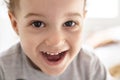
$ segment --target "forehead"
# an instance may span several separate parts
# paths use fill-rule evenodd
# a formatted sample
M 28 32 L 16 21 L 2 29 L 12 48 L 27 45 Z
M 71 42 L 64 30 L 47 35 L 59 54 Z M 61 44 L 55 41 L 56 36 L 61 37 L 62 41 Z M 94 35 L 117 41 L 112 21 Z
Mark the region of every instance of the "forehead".
M 20 0 L 20 7 L 21 11 L 25 12 L 23 13 L 28 12 L 33 12 L 42 13 L 47 15 L 48 14 L 53 15 L 54 14 L 58 14 L 66 12 L 67 14 L 67 10 L 69 12 L 77 11 L 75 12 L 82 12 L 84 4 L 84 0 Z
M 78 6 L 78 4 L 80 8 L 81 7 L 84 5 L 84 0 L 20 0 L 20 7 L 24 6 L 25 5 L 30 7 L 34 7 L 34 6 L 38 8 L 42 7 L 42 8 L 46 9 L 45 8 L 53 7 L 51 8 L 61 7 L 61 8 L 65 6 L 69 6 L 74 5 Z
M 35 3 L 42 4 L 57 4 L 57 5 L 61 4 L 65 4 L 74 3 L 76 2 L 80 4 L 81 3 L 85 1 L 83 0 L 20 0 L 20 2 Z

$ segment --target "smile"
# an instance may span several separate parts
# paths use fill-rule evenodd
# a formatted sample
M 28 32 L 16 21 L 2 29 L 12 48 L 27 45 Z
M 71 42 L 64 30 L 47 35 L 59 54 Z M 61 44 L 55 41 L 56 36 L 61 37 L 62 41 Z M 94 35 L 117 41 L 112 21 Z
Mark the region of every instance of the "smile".
M 50 65 L 56 65 L 61 63 L 64 59 L 64 58 L 66 55 L 68 51 L 58 52 L 58 53 L 44 52 L 42 50 L 41 54 L 42 52 L 42 56 L 46 63 Z
M 42 55 L 47 58 L 48 61 L 53 61 L 54 62 L 58 61 L 63 57 L 65 56 L 66 52 L 67 51 L 62 51 L 64 52 L 56 53 L 52 53 L 46 52 L 42 52 Z

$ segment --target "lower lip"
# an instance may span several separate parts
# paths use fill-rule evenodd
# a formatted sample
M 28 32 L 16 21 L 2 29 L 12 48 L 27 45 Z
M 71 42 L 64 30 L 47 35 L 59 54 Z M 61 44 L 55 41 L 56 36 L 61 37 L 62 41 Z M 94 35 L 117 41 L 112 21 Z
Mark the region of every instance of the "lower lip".
M 63 57 L 61 57 L 61 59 L 57 61 L 49 61 L 45 56 L 41 55 L 43 60 L 46 61 L 44 62 L 51 66 L 56 66 L 60 64 L 60 62 L 61 64 L 64 59 L 67 53 L 67 51 L 65 52 Z

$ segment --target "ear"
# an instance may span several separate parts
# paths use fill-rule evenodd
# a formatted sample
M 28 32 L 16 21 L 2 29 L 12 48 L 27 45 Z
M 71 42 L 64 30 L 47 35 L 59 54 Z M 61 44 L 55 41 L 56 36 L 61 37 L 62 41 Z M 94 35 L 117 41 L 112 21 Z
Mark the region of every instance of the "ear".
M 13 30 L 15 31 L 18 36 L 19 34 L 17 22 L 15 15 L 13 15 L 13 12 L 12 14 L 9 10 L 8 15 L 10 19 Z

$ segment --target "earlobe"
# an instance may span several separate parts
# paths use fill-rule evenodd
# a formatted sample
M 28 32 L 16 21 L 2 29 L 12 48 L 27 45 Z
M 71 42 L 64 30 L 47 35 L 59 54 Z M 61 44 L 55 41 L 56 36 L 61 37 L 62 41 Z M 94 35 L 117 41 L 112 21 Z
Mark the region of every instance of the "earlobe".
M 18 34 L 16 35 L 19 35 L 18 30 L 17 21 L 15 16 L 14 16 L 9 10 L 8 15 L 10 19 L 13 30 Z

